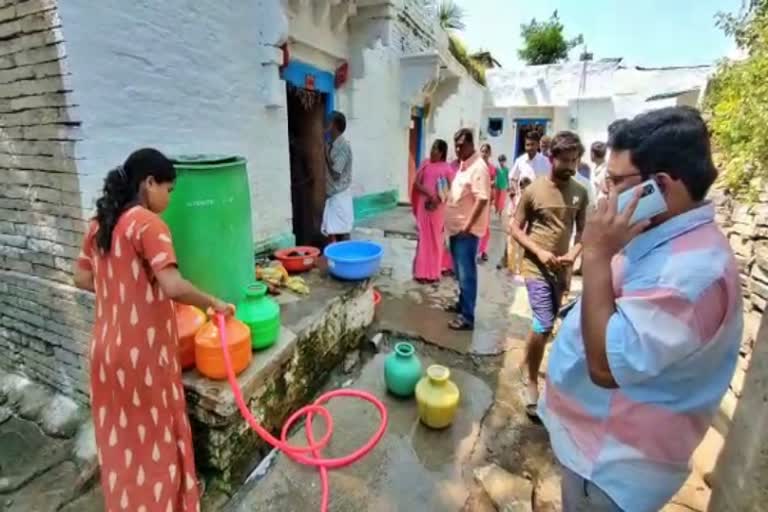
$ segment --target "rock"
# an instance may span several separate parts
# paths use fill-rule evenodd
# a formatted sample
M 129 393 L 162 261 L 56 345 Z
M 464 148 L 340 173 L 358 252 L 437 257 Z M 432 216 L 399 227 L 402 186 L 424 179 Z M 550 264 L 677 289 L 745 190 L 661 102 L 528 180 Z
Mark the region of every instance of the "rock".
M 732 420 L 735 413 L 736 407 L 738 403 L 738 399 L 733 392 L 729 389 L 725 394 L 720 404 L 720 410 L 725 416 L 728 420 Z
M 13 416 L 0 427 L 0 484 L 0 494 L 8 494 L 26 486 L 29 482 L 58 465 L 70 456 L 72 441 L 48 438 L 36 424 Z M 19 510 L 39 510 L 33 508 Z
M 376 352 L 379 352 L 380 350 L 381 345 L 383 341 L 384 337 L 383 333 L 378 333 L 370 339 L 370 343 L 373 347 Z
M 73 453 L 78 460 L 83 462 L 87 461 L 96 460 L 97 455 L 97 451 L 95 439 L 94 427 L 92 421 L 89 420 L 82 423 L 78 431 L 73 448 Z
M 768 299 L 761 297 L 757 295 L 753 295 L 749 298 L 751 299 L 751 303 L 755 309 L 761 312 L 765 310 L 768 305 Z
M 422 295 L 418 292 L 413 290 L 411 290 L 407 292 L 407 298 L 417 304 L 421 304 L 423 301 Z
M 45 409 L 49 407 L 52 401 L 51 392 L 46 388 L 37 384 L 30 384 L 25 389 L 18 406 L 19 415 L 25 419 L 36 421 Z
M 533 512 L 558 512 L 562 510 L 561 489 L 561 480 L 558 474 L 554 473 L 546 477 L 542 478 L 537 481 L 534 492 L 533 507 Z
M 491 464 L 474 470 L 474 477 L 494 503 L 498 510 L 506 512 L 532 512 L 533 485 L 531 481 L 521 477 L 513 475 L 495 464 Z
M 355 350 L 347 355 L 343 364 L 343 373 L 347 374 L 351 373 L 357 366 L 359 362 L 360 358 L 359 351 Z
M 42 512 L 55 512 L 65 503 L 71 500 L 73 496 L 73 484 L 76 478 L 77 471 L 73 463 L 66 461 L 44 473 L 30 482 L 12 497 L 13 501 L 12 505 L 6 508 L 5 512 L 27 512 L 31 511 Z
M 12 409 L 6 406 L 0 406 L 0 425 L 1 425 L 8 420 L 13 416 L 13 412 Z
M 744 385 L 746 374 L 747 373 L 738 367 L 734 373 L 734 374 L 730 384 L 730 388 L 738 399 L 739 397 L 740 399 Z
M 84 495 L 69 503 L 59 510 L 61 512 L 104 512 L 104 499 L 101 488 L 100 486 L 96 486 L 91 491 Z
M 74 401 L 61 395 L 56 395 L 53 399 L 48 407 L 46 407 L 41 416 L 41 426 L 46 434 L 55 437 L 63 437 L 68 438 L 73 436 L 76 432 L 82 420 L 83 416 L 81 409 Z
M 26 387 L 31 385 L 31 381 L 18 375 L 9 373 L 0 376 L 0 395 L 4 396 L 8 405 L 15 408 L 19 403 L 24 394 Z
M 752 295 L 753 300 L 756 296 L 764 300 L 768 300 L 768 285 L 756 280 L 754 279 L 750 279 L 749 286 L 749 291 Z

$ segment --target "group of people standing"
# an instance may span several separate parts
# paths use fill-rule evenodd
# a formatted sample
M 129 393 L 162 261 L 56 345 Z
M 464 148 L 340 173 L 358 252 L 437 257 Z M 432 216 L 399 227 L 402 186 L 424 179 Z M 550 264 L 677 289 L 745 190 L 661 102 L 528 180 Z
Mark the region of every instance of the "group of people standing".
M 451 183 L 450 192 L 430 213 L 433 230 L 429 239 L 423 238 L 424 212 L 419 222 L 420 234 L 415 272 L 426 268 L 424 258 L 444 250 L 441 227 L 444 222 L 460 292 L 452 328 L 473 328 L 477 288 L 476 263 L 483 258 L 479 243 L 487 231 L 491 206 L 506 183 L 513 210 L 507 233 L 523 252 L 520 268 L 534 315 L 520 372 L 526 388 L 526 412 L 548 429 L 553 450 L 562 470 L 563 512 L 658 511 L 679 489 L 689 474 L 689 459 L 706 432 L 734 371 L 743 325 L 738 268 L 727 240 L 718 228 L 706 193 L 717 178 L 706 125 L 696 108 L 670 107 L 615 122 L 608 128 L 609 140 L 589 147 L 594 169 L 584 163 L 585 148 L 575 133 L 566 130 L 542 141 L 534 134 L 525 139 L 525 153 L 516 160 L 505 181 L 505 159 L 501 158 L 499 169 L 490 169 L 490 147 L 475 153 L 471 130 L 460 130 L 455 137 L 457 162 L 440 168 Z M 667 211 L 638 222 L 632 220 L 648 181 L 652 179 L 663 198 Z M 573 267 L 581 260 L 584 290 L 578 299 L 563 305 Z M 563 319 L 550 353 L 544 390 L 540 398 L 540 366 L 558 316 Z M 628 205 L 620 209 L 618 196 L 625 191 L 631 195 Z
M 476 152 L 472 130 L 462 129 L 454 137 L 455 159 L 448 163 L 448 143 L 440 138 L 433 143 L 429 159 L 419 167 L 413 186 L 411 201 L 418 228 L 418 241 L 413 266 L 414 279 L 422 283 L 438 282 L 444 273 L 454 273 L 459 285 L 459 301 L 447 308 L 458 316 L 448 325 L 456 330 L 471 330 L 474 325 L 474 312 L 477 294 L 477 264 L 487 261 L 491 232 L 491 218 L 494 213 L 503 218 L 508 211 L 517 212 L 523 198 L 525 189 L 540 178 L 549 179 L 556 161 L 551 153 L 553 142 L 560 143 L 564 134 L 558 134 L 554 140 L 535 131 L 529 132 L 525 138 L 525 152 L 515 160 L 511 169 L 507 165 L 507 158 L 503 154 L 498 157 L 498 166 L 492 162 L 492 147 L 485 142 Z M 563 218 L 559 224 L 539 218 L 534 223 L 530 205 L 526 203 L 523 212 L 523 224 L 518 234 L 514 228 L 510 231 L 513 237 L 498 268 L 507 267 L 509 251 L 514 252 L 512 270 L 540 281 L 540 273 L 532 261 L 520 268 L 517 248 L 521 246 L 532 256 L 524 229 L 527 225 L 539 232 L 544 225 L 546 234 L 534 235 L 547 237 L 553 243 L 561 244 L 562 234 L 570 238 L 574 219 Z M 574 172 L 562 177 L 568 184 L 578 168 L 584 153 L 583 147 L 575 134 L 571 134 L 577 150 L 577 161 L 568 163 Z M 569 203 L 552 218 L 579 207 L 585 208 L 589 201 L 587 196 L 573 203 Z M 551 200 L 538 184 L 533 194 L 539 202 Z M 545 326 L 554 321 L 542 315 L 541 324 Z M 533 283 L 536 292 L 542 292 L 541 283 Z M 574 193 L 582 188 L 574 181 Z M 559 152 L 561 147 L 555 146 L 555 152 Z

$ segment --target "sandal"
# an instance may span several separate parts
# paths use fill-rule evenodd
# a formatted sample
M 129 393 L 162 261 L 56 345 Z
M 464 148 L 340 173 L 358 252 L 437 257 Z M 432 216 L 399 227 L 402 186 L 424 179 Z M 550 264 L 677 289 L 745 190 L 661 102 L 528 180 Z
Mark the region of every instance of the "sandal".
M 450 330 L 459 331 L 473 331 L 473 325 L 469 323 L 461 317 L 457 317 L 457 318 L 449 322 L 448 326 Z

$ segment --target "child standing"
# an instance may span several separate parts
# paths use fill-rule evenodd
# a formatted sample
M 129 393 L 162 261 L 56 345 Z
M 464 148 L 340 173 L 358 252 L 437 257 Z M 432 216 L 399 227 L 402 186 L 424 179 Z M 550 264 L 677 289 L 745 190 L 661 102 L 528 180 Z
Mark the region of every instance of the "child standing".
M 90 350 L 91 386 L 91 403 L 106 510 L 199 511 L 199 498 L 190 428 L 177 353 L 177 332 L 172 300 L 232 315 L 234 307 L 200 291 L 180 276 L 168 228 L 158 215 L 167 207 L 176 175 L 173 165 L 162 153 L 153 149 L 141 149 L 130 155 L 123 165 L 111 171 L 105 179 L 102 197 L 97 202 L 97 213 L 88 230 L 74 272 L 75 286 L 95 292 L 96 313 Z
M 496 171 L 495 182 L 495 207 L 497 214 L 501 217 L 504 212 L 506 204 L 506 200 L 510 184 L 509 181 L 509 169 L 507 166 L 507 157 L 503 154 L 498 157 L 499 166 Z

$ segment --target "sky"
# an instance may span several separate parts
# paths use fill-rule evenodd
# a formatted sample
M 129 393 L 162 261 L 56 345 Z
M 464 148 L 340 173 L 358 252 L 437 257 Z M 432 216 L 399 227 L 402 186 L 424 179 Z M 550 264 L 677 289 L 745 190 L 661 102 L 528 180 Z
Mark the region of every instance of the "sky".
M 707 64 L 736 53 L 735 44 L 716 27 L 714 16 L 719 11 L 738 12 L 743 0 L 468 0 L 455 0 L 465 11 L 466 29 L 460 34 L 472 51 L 480 49 L 489 50 L 506 68 L 520 63 L 517 52 L 521 45 L 520 25 L 534 17 L 539 20 L 548 18 L 556 9 L 565 28 L 566 37 L 572 37 L 582 33 L 589 51 L 593 53 L 595 58 L 623 57 L 626 64 L 652 67 L 665 66 Z M 577 58 L 580 50 L 571 58 Z

